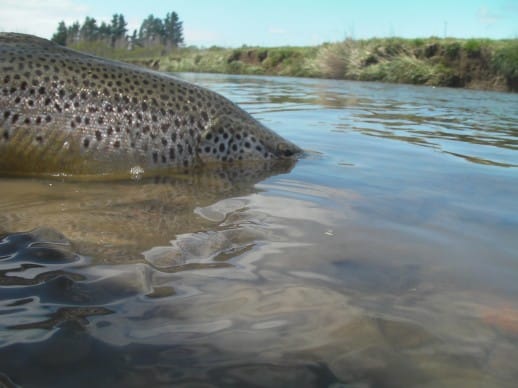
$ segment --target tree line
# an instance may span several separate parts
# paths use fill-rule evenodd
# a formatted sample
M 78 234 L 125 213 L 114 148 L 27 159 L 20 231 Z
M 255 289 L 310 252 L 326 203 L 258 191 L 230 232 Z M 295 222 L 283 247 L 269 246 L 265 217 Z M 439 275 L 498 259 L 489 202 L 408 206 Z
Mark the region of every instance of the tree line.
M 135 29 L 131 35 L 128 35 L 127 22 L 122 14 L 114 14 L 109 24 L 103 21 L 99 25 L 95 18 L 87 16 L 82 24 L 77 21 L 68 26 L 62 20 L 58 25 L 56 33 L 52 36 L 51 40 L 56 43 L 65 46 L 72 46 L 82 42 L 101 42 L 108 45 L 113 48 L 124 48 L 131 49 L 135 47 L 147 47 L 157 45 L 162 45 L 168 48 L 178 47 L 184 44 L 183 29 L 183 23 L 179 18 L 177 12 L 173 12 L 167 13 L 164 19 L 158 18 L 151 14 L 142 22 L 139 29 Z

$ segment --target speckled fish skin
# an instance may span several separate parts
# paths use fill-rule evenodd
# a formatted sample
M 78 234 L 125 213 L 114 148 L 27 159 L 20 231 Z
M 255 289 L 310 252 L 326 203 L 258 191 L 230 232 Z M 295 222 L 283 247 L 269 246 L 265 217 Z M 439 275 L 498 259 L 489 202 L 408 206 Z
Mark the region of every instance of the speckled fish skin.
M 258 160 L 296 157 L 301 151 L 298 147 L 267 128 L 229 100 L 214 92 L 165 74 L 123 63 L 92 56 L 59 46 L 44 39 L 24 34 L 0 33 L 0 173 L 13 175 L 22 174 L 69 174 L 73 175 L 127 172 L 136 167 L 145 171 L 185 168 L 218 162 L 230 163 L 242 160 Z

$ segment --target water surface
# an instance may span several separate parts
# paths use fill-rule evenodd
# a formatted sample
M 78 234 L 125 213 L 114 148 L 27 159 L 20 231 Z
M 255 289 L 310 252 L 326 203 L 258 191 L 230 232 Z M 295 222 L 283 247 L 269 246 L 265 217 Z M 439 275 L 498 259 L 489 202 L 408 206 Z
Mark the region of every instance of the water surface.
M 190 74 L 180 76 L 224 94 L 273 129 L 308 151 L 296 164 L 262 164 L 245 169 L 235 167 L 126 182 L 93 182 L 0 178 L 0 384 L 28 386 L 90 386 L 93 377 L 99 386 L 277 386 L 340 387 L 456 386 L 512 387 L 518 377 L 518 182 L 518 96 L 512 94 L 342 81 Z

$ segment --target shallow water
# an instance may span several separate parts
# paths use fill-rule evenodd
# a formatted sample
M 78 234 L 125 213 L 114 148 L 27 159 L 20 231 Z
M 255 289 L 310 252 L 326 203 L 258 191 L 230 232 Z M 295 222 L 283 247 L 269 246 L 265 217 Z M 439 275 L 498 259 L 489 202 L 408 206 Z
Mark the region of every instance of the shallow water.
M 178 386 L 351 386 L 358 387 L 513 386 L 518 376 L 518 95 L 423 87 L 302 79 L 183 74 L 184 78 L 223 93 L 272 128 L 308 151 L 295 165 L 260 165 L 244 171 L 236 168 L 128 182 L 70 182 L 30 179 L 0 179 L 0 385 L 49 386 L 97 386 L 173 385 Z

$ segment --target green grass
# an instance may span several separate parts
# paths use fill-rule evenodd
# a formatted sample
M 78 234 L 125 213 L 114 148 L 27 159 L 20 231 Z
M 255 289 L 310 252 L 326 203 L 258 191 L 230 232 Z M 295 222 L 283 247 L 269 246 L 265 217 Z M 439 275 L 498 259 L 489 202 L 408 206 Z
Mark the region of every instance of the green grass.
M 511 91 L 518 91 L 518 40 L 459 39 L 430 37 L 413 39 L 394 38 L 359 40 L 347 39 L 341 42 L 327 43 L 312 47 L 280 47 L 270 48 L 245 46 L 233 49 L 214 46 L 206 49 L 191 47 L 176 49 L 170 52 L 161 46 L 146 48 L 138 47 L 130 51 L 123 49 L 114 50 L 105 44 L 98 42 L 83 43 L 73 48 L 103 56 L 149 66 L 158 66 L 160 70 L 172 72 L 206 72 L 240 74 L 255 74 L 361 80 L 487 89 Z

